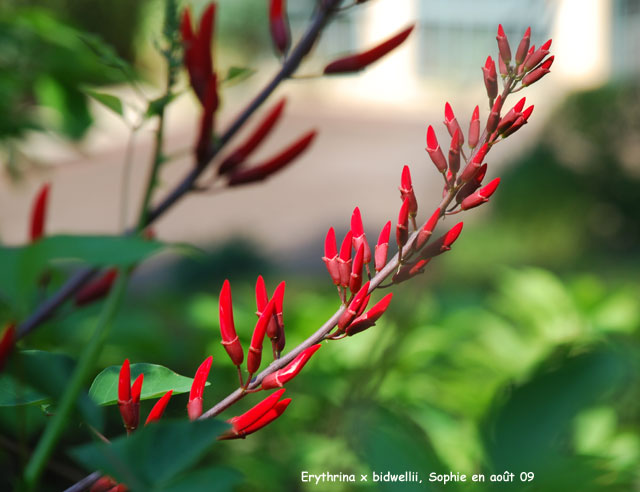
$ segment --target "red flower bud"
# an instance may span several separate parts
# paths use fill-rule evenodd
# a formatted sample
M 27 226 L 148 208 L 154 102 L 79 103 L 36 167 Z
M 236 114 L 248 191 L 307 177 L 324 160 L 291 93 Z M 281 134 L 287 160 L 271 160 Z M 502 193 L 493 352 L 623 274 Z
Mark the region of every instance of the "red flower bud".
M 524 34 L 524 35 L 518 46 L 515 59 L 517 65 L 521 65 L 523 62 L 527 54 L 529 48 L 531 32 L 531 28 L 529 26 Z
M 462 201 L 461 206 L 462 210 L 467 210 L 478 206 L 488 201 L 490 196 L 494 193 L 498 186 L 500 182 L 500 178 L 496 178 L 484 187 L 470 195 Z
M 266 334 L 271 339 L 278 338 L 282 332 L 284 335 L 283 308 L 283 301 L 286 284 L 283 280 L 276 288 L 273 295 L 274 303 L 274 316 L 276 321 L 275 330 L 273 330 L 273 324 L 270 322 L 267 326 Z
M 346 329 L 347 336 L 352 336 L 365 330 L 375 325 L 375 323 L 384 313 L 388 307 L 392 298 L 392 293 L 389 293 L 371 308 L 366 314 L 359 316 L 351 322 L 351 323 Z
M 243 431 L 249 427 L 255 424 L 279 403 L 277 402 L 285 392 L 284 388 L 275 392 L 241 415 L 231 418 L 228 422 L 234 427 L 229 431 L 223 435 L 218 439 L 230 439 L 244 437 Z
M 336 285 L 340 285 L 340 270 L 338 262 L 338 255 L 336 245 L 335 232 L 332 226 L 329 230 L 325 239 L 324 257 L 322 258 L 325 264 L 334 284 Z
M 220 293 L 219 302 L 219 317 L 222 343 L 234 365 L 239 366 L 242 364 L 244 357 L 242 346 L 236 333 L 233 316 L 232 299 L 229 281 L 225 280 Z
M 468 181 L 473 178 L 473 177 L 480 168 L 485 157 L 489 149 L 488 144 L 485 143 L 478 151 L 464 169 L 460 176 L 460 181 L 464 183 Z
M 270 0 L 269 16 L 271 36 L 277 52 L 281 55 L 286 55 L 291 43 L 289 26 L 286 12 L 286 8 L 284 0 Z
M 503 28 L 501 24 L 499 24 L 497 37 L 496 38 L 498 45 L 500 57 L 506 65 L 509 65 L 511 58 L 511 52 L 509 44 Z
M 312 142 L 318 132 L 314 130 L 309 132 L 281 152 L 264 163 L 260 165 L 246 169 L 237 170 L 230 173 L 228 185 L 235 186 L 262 180 L 283 168 L 290 163 L 306 150 Z
M 144 375 L 141 373 L 131 386 L 130 365 L 129 360 L 125 359 L 119 374 L 118 393 L 118 403 L 119 409 L 125 428 L 128 434 L 137 428 L 139 421 L 139 404 L 141 391 Z
M 436 226 L 441 214 L 441 209 L 437 208 L 432 215 L 419 232 L 417 237 L 414 246 L 416 250 L 420 250 L 428 241 L 432 234 L 432 233 Z
M 496 97 L 498 92 L 497 75 L 496 70 L 495 63 L 489 55 L 486 60 L 485 65 L 482 69 L 485 86 L 489 99 L 492 100 Z
M 477 105 L 473 112 L 470 124 L 469 129 L 468 143 L 470 148 L 475 148 L 478 142 L 479 138 L 480 130 L 479 111 L 479 107 Z
M 473 178 L 468 181 L 459 191 L 456 196 L 456 201 L 459 205 L 463 200 L 474 192 L 480 187 L 486 173 L 487 168 L 487 164 L 483 164 L 477 171 Z
M 255 422 L 244 429 L 238 437 L 242 437 L 243 438 L 263 428 L 282 415 L 292 400 L 288 398 L 280 401 Z
M 514 133 L 521 127 L 526 124 L 534 108 L 533 104 L 525 110 L 520 117 L 518 117 L 511 127 L 506 130 L 501 137 L 505 138 Z
M 13 348 L 15 341 L 15 324 L 9 324 L 4 331 L 0 339 L 0 371 L 2 370 Z
M 388 221 L 383 228 L 379 236 L 377 244 L 375 248 L 375 269 L 377 273 L 382 270 L 386 264 L 387 260 L 390 233 L 391 221 Z
M 461 222 L 457 224 L 441 237 L 427 245 L 420 253 L 420 259 L 426 259 L 434 257 L 451 249 L 451 246 L 459 236 L 463 227 L 463 223 Z
M 255 130 L 251 134 L 243 143 L 224 159 L 218 169 L 218 174 L 222 175 L 231 171 L 244 162 L 263 141 L 270 133 L 279 119 L 283 111 L 286 101 L 283 97 L 266 115 Z
M 304 350 L 299 354 L 286 366 L 273 373 L 266 376 L 262 381 L 261 386 L 263 390 L 269 390 L 277 387 L 281 387 L 296 376 L 302 369 L 310 359 L 315 352 L 321 347 L 321 344 L 316 344 Z
M 455 116 L 450 104 L 446 101 L 445 108 L 445 118 L 444 122 L 448 130 L 452 138 L 458 129 L 459 144 L 461 147 L 464 143 L 464 136 L 461 130 L 458 122 Z
M 352 240 L 352 232 L 349 230 L 342 242 L 338 259 L 338 263 L 340 275 L 340 284 L 343 288 L 347 288 L 350 282 L 351 266 L 352 258 L 351 260 Z
M 459 127 L 454 133 L 451 142 L 449 153 L 449 169 L 453 177 L 459 171 L 460 163 L 460 154 L 459 135 L 461 132 Z
M 396 238 L 398 246 L 401 249 L 407 242 L 409 233 L 408 229 L 409 207 L 409 199 L 405 198 L 399 212 L 398 220 L 396 228 Z
M 119 484 L 109 476 L 102 476 L 90 487 L 89 492 L 109 492 Z
M 261 362 L 262 348 L 267 326 L 269 322 L 275 314 L 275 300 L 273 297 L 268 303 L 255 326 L 250 345 L 247 357 L 247 369 L 250 374 L 254 374 L 259 368 Z
M 214 73 L 209 79 L 206 85 L 203 104 L 203 111 L 200 124 L 199 134 L 195 149 L 197 160 L 197 164 L 200 166 L 206 165 L 210 158 L 212 146 L 212 135 L 214 124 L 214 116 L 219 104 L 219 100 L 217 88 L 217 78 Z
M 145 422 L 145 426 L 152 422 L 158 421 L 162 416 L 171 397 L 173 390 L 170 390 L 158 400 L 152 408 Z
M 76 306 L 84 306 L 104 297 L 109 293 L 118 275 L 118 270 L 115 268 L 111 268 L 104 273 L 103 275 L 87 284 L 76 293 L 74 300 Z
M 368 264 L 371 260 L 371 253 L 364 230 L 360 211 L 358 207 L 356 207 L 353 212 L 351 219 L 351 227 L 353 248 L 357 251 L 362 244 L 364 247 L 364 258 L 363 256 L 364 263 Z
M 525 87 L 531 85 L 550 72 L 550 68 L 554 60 L 554 56 L 551 56 L 546 60 L 539 66 L 523 77 L 522 82 L 522 86 Z
M 427 138 L 426 136 L 427 145 L 426 149 L 432 161 L 440 173 L 445 173 L 447 169 L 447 163 L 432 126 L 430 124 L 427 131 Z
M 498 61 L 499 69 L 501 76 L 503 79 L 507 77 L 509 73 L 508 74 L 508 69 L 501 57 L 498 57 Z
M 205 387 L 212 363 L 212 356 L 210 356 L 204 360 L 197 370 L 191 387 L 187 408 L 189 419 L 193 421 L 197 419 L 202 413 L 203 395 L 204 387 Z
M 365 245 L 361 244 L 357 251 L 353 261 L 351 274 L 350 279 L 349 287 L 350 291 L 354 294 L 360 289 L 362 281 L 363 258 L 364 254 L 364 246 Z
M 541 46 L 536 50 L 527 55 L 524 61 L 523 66 L 523 71 L 527 72 L 531 70 L 539 64 L 549 53 L 549 49 L 553 40 L 549 39 L 548 41 Z
M 205 104 L 207 89 L 210 85 L 211 80 L 213 76 L 213 69 L 211 49 L 211 45 L 216 4 L 212 3 L 205 9 L 200 22 L 199 32 L 195 33 L 192 28 L 189 10 L 185 9 L 183 13 L 181 24 L 181 33 L 184 46 L 184 61 L 189 74 L 191 86 L 202 104 Z
M 401 201 L 408 197 L 409 201 L 409 216 L 414 218 L 417 214 L 418 206 L 414 191 L 412 186 L 412 182 L 409 167 L 405 165 L 402 172 L 401 179 L 401 185 L 399 189 L 401 193 Z
M 507 113 L 500 121 L 497 127 L 497 131 L 499 134 L 502 133 L 512 125 L 519 116 L 521 116 L 522 112 L 526 99 L 524 96 L 523 98 L 519 100 L 517 104 L 511 109 Z
M 497 127 L 500 117 L 500 112 L 502 107 L 503 101 L 501 95 L 499 94 L 494 103 L 487 121 L 486 127 L 486 131 L 488 135 L 494 132 Z
M 402 44 L 413 30 L 413 25 L 404 30 L 383 42 L 373 48 L 363 52 L 338 59 L 328 64 L 324 69 L 324 74 L 334 74 L 355 72 L 362 70 Z
M 33 203 L 31 217 L 30 236 L 31 242 L 34 242 L 42 237 L 44 234 L 48 204 L 48 199 L 50 188 L 50 184 L 47 183 L 42 186 L 37 194 Z
M 339 332 L 342 332 L 351 322 L 357 315 L 363 304 L 366 304 L 370 282 L 367 282 L 358 292 L 353 298 L 350 304 L 348 305 L 339 318 L 337 324 Z

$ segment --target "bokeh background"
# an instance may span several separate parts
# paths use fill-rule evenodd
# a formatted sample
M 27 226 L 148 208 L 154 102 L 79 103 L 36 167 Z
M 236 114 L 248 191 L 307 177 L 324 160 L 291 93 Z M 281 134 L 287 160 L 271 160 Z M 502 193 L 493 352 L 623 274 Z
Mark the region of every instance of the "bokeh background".
M 188 376 L 209 353 L 215 356 L 205 407 L 232 391 L 236 376 L 219 343 L 217 295 L 225 277 L 231 280 L 239 336 L 248 343 L 254 321 L 253 288 L 257 274 L 265 276 L 269 290 L 286 278 L 285 320 L 289 347 L 303 340 L 336 310 L 339 301 L 320 259 L 325 231 L 332 225 L 340 237 L 347 230 L 352 209 L 359 205 L 370 241 L 398 210 L 397 186 L 403 164 L 410 164 L 423 220 L 439 202 L 441 180 L 424 152 L 426 126 L 432 124 L 444 140 L 443 106 L 449 100 L 464 129 L 477 103 L 484 121 L 488 110 L 480 68 L 488 54 L 496 57 L 495 31 L 501 22 L 514 48 L 528 25 L 536 46 L 553 37 L 553 72 L 522 94 L 536 107 L 529 124 L 491 152 L 489 174 L 503 178 L 500 189 L 488 205 L 465 215 L 465 230 L 453 251 L 430 264 L 424 276 L 396 288 L 390 310 L 374 329 L 350 339 L 326 345 L 287 389 L 294 401 L 283 418 L 249 439 L 215 445 L 207 461 L 242 472 L 237 490 L 366 490 L 374 485 L 301 484 L 300 473 L 419 472 L 426 480 L 417 490 L 640 491 L 640 378 L 639 373 L 640 295 L 640 3 L 636 0 L 544 0 L 518 1 L 374 0 L 338 16 L 299 73 L 313 76 L 338 54 L 363 49 L 416 21 L 416 30 L 403 48 L 360 75 L 338 78 L 303 78 L 284 83 L 271 100 L 287 96 L 286 116 L 255 158 L 267 157 L 311 127 L 320 132 L 313 146 L 294 166 L 260 185 L 188 196 L 154 226 L 159 240 L 195 244 L 202 252 L 186 256 L 165 254 L 139 267 L 96 371 L 124 360 L 159 363 Z M 162 26 L 163 1 L 36 0 L 4 2 L 0 8 L 0 232 L 4 245 L 25 244 L 31 199 L 44 181 L 53 183 L 47 233 L 117 233 L 135 219 L 149 165 L 153 123 L 131 132 L 137 106 L 161 93 L 162 61 L 154 47 Z M 222 74 L 234 65 L 256 70 L 246 81 L 225 88 L 217 125 L 224 128 L 279 66 L 270 44 L 265 4 L 257 0 L 219 0 L 215 48 L 216 66 Z M 164 168 L 158 198 L 192 165 L 188 150 L 195 139 L 199 110 L 183 79 L 184 92 L 169 107 L 165 152 L 172 160 Z M 23 345 L 73 354 L 83 347 L 100 305 L 76 311 L 67 308 Z M 38 406 L 0 409 L 0 467 L 17 470 L 16 443 L 34 444 L 47 419 Z M 79 426 L 68 432 L 47 482 L 56 491 L 84 473 L 63 450 L 91 439 L 88 431 Z M 426 483 L 429 472 L 501 473 L 507 470 L 516 473 L 515 485 Z M 94 39 L 101 39 L 133 67 L 136 89 L 95 50 Z M 127 108 L 123 119 L 86 96 L 87 89 L 119 95 Z M 314 1 L 288 2 L 294 37 L 303 30 Z M 104 413 L 106 436 L 121 434 L 117 411 L 111 406 Z M 173 399 L 168 414 L 184 415 L 185 396 Z M 413 490 L 410 485 L 379 484 L 379 490 Z M 517 481 L 520 472 L 534 472 L 535 480 L 527 485 Z M 78 31 L 90 32 L 95 38 L 78 38 Z M 205 1 L 190 2 L 200 12 Z

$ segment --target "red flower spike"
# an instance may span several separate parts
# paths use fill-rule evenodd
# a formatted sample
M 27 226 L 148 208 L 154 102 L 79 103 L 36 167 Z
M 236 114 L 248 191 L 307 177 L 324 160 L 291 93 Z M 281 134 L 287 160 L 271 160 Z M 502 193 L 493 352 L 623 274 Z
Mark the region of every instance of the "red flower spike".
M 503 101 L 501 95 L 498 95 L 491 110 L 490 114 L 488 118 L 486 126 L 486 130 L 487 134 L 493 133 L 497 127 L 500 117 L 500 112 L 502 108 Z
M 212 33 L 215 14 L 215 4 L 211 3 L 205 10 L 200 21 L 200 28 L 196 34 L 193 30 L 188 8 L 184 10 L 181 23 L 181 30 L 182 40 L 184 44 L 184 61 L 189 74 L 191 85 L 198 98 L 203 105 L 205 104 L 207 89 L 213 76 L 213 70 L 211 50 Z
M 325 253 L 324 257 L 322 258 L 325 264 L 333 282 L 336 285 L 340 285 L 340 270 L 338 262 L 338 255 L 336 245 L 335 232 L 332 226 L 329 230 L 325 239 L 325 245 L 324 249 Z
M 460 176 L 460 180 L 462 183 L 467 182 L 473 178 L 481 167 L 483 161 L 489 149 L 488 144 L 485 143 L 478 151 L 464 169 Z
M 211 154 L 212 142 L 212 136 L 214 124 L 214 116 L 219 104 L 219 98 L 217 90 L 217 78 L 214 73 L 209 79 L 206 86 L 203 104 L 203 111 L 201 119 L 198 139 L 195 146 L 196 151 L 197 163 L 201 166 L 207 163 Z
M 339 332 L 342 332 L 351 322 L 356 316 L 367 297 L 370 284 L 369 280 L 358 292 L 353 298 L 350 304 L 343 312 L 339 318 L 337 324 Z
M 118 270 L 115 268 L 111 268 L 97 279 L 87 284 L 76 293 L 74 300 L 76 306 L 83 306 L 89 304 L 106 296 L 110 291 L 118 275 Z
M 523 77 L 522 82 L 521 81 L 523 87 L 529 86 L 537 81 L 550 72 L 550 68 L 554 60 L 554 56 L 551 56 L 546 60 L 539 66 Z
M 349 287 L 350 291 L 354 294 L 359 291 L 362 283 L 362 274 L 363 264 L 364 250 L 364 246 L 365 245 L 361 244 L 357 251 L 353 261 L 351 274 L 350 279 Z
M 288 52 L 291 42 L 289 25 L 286 10 L 286 6 L 284 0 L 270 0 L 269 13 L 269 17 L 271 37 L 277 52 L 284 56 Z
M 500 178 L 496 178 L 484 187 L 470 195 L 462 201 L 461 206 L 462 210 L 468 210 L 489 201 L 490 196 L 495 192 L 500 182 Z
M 414 27 L 414 24 L 392 37 L 372 48 L 363 52 L 338 59 L 328 64 L 324 69 L 324 74 L 335 74 L 355 72 L 362 70 L 387 54 L 391 51 L 399 46 L 408 38 Z
M 152 408 L 145 422 L 145 426 L 153 422 L 157 421 L 161 418 L 172 395 L 172 390 L 170 390 L 158 400 Z
M 273 327 L 273 323 L 269 323 L 266 331 L 267 335 L 270 339 L 277 338 L 281 332 L 284 333 L 283 310 L 283 301 L 286 284 L 283 280 L 276 288 L 273 295 L 274 303 L 274 315 L 276 320 L 275 331 Z
M 464 142 L 464 137 L 457 120 L 454 114 L 450 104 L 446 101 L 445 108 L 445 118 L 444 123 L 447 127 L 448 130 L 451 137 L 453 137 L 456 131 L 459 130 L 458 136 L 460 141 L 458 145 L 462 146 Z
M 471 149 L 475 148 L 478 142 L 479 138 L 480 130 L 479 111 L 479 107 L 477 105 L 473 112 L 469 128 L 468 140 L 468 144 Z
M 392 297 L 392 293 L 389 293 L 371 308 L 366 314 L 359 316 L 347 327 L 346 332 L 347 336 L 352 336 L 365 330 L 375 325 L 376 321 L 382 316 L 388 307 Z
M 343 288 L 347 288 L 349 286 L 351 270 L 352 231 L 348 231 L 341 245 L 340 251 L 338 259 L 338 264 L 340 276 L 340 284 Z
M 289 398 L 280 401 L 271 409 L 266 412 L 263 416 L 254 423 L 249 426 L 242 431 L 240 437 L 244 437 L 257 431 L 263 428 L 282 415 L 292 400 Z
M 463 227 L 463 223 L 461 222 L 457 224 L 446 233 L 435 241 L 427 245 L 420 253 L 420 259 L 425 260 L 439 255 L 451 249 L 451 246 L 459 236 Z
M 497 95 L 498 91 L 497 76 L 495 63 L 491 57 L 492 56 L 488 56 L 485 63 L 485 67 L 482 67 L 484 81 L 487 94 L 490 100 L 494 100 Z
M 34 242 L 41 238 L 44 234 L 48 204 L 48 199 L 50 188 L 50 184 L 47 183 L 42 186 L 35 198 L 32 208 L 30 230 L 30 238 L 31 242 Z
M 409 207 L 409 199 L 405 198 L 399 212 L 398 220 L 396 228 L 396 240 L 399 248 L 401 249 L 407 242 L 409 233 L 408 229 Z
M 539 64 L 549 53 L 549 49 L 551 45 L 552 40 L 550 39 L 545 43 L 526 57 L 523 64 L 523 71 L 527 72 L 531 70 Z
M 411 278 L 417 275 L 424 273 L 424 269 L 429 262 L 431 258 L 426 258 L 428 259 L 419 260 L 413 263 L 407 264 L 402 266 L 400 270 L 393 276 L 392 281 L 394 284 L 398 284 Z
M 516 65 L 518 66 L 522 64 L 527 54 L 529 48 L 531 32 L 531 28 L 528 27 L 523 36 L 523 37 L 518 46 L 515 58 Z
M 4 332 L 0 338 L 0 371 L 2 370 L 12 350 L 15 343 L 15 324 L 10 324 L 4 331 Z
M 321 348 L 321 344 L 316 344 L 304 350 L 293 359 L 293 361 L 283 368 L 275 372 L 270 374 L 263 379 L 261 386 L 263 390 L 273 389 L 278 387 L 282 388 L 284 384 L 285 384 L 296 376 L 302 369 L 318 349 Z
M 449 170 L 452 174 L 452 178 L 459 171 L 460 163 L 460 157 L 459 134 L 461 133 L 460 128 L 456 129 L 452 138 L 449 153 Z
M 228 156 L 224 160 L 218 168 L 218 174 L 222 175 L 231 171 L 244 162 L 263 141 L 270 133 L 279 119 L 283 111 L 287 98 L 283 98 L 268 112 L 259 125 L 247 139 L 244 143 L 237 148 Z
M 504 132 L 507 129 L 514 123 L 517 118 L 521 116 L 522 112 L 526 99 L 524 96 L 513 108 L 509 110 L 505 116 L 501 119 L 497 127 L 497 131 L 499 134 Z
M 306 150 L 310 145 L 316 136 L 317 132 L 314 129 L 303 136 L 288 147 L 264 163 L 260 165 L 247 169 L 238 170 L 230 173 L 228 184 L 230 186 L 235 186 L 263 180 L 288 165 Z
M 371 253 L 364 230 L 360 211 L 357 206 L 352 213 L 351 222 L 352 241 L 354 250 L 357 251 L 362 244 L 364 247 L 364 263 L 367 264 L 371 261 Z
M 220 293 L 219 302 L 219 317 L 222 343 L 234 365 L 239 366 L 242 364 L 244 357 L 242 346 L 236 333 L 233 316 L 232 299 L 229 280 L 225 280 Z
M 409 198 L 409 216 L 413 218 L 417 215 L 418 206 L 416 197 L 413 189 L 412 184 L 411 176 L 409 167 L 406 164 L 403 168 L 401 178 L 401 185 L 399 189 L 401 193 L 401 199 L 404 201 L 405 198 Z
M 478 170 L 471 180 L 468 181 L 459 191 L 456 196 L 456 201 L 458 205 L 466 198 L 473 193 L 480 187 L 486 173 L 487 168 L 487 164 L 483 164 Z
M 199 367 L 196 372 L 191 388 L 187 408 L 188 416 L 191 421 L 196 420 L 202 414 L 203 396 L 204 387 L 205 387 L 212 363 L 212 356 L 209 356 Z
M 387 260 L 389 241 L 390 233 L 391 221 L 388 221 L 383 228 L 379 236 L 377 244 L 375 248 L 375 269 L 377 273 L 382 270 L 386 264 Z
M 247 368 L 249 373 L 252 374 L 256 373 L 259 368 L 261 361 L 263 343 L 266 332 L 267 325 L 274 315 L 275 301 L 273 297 L 268 303 L 255 326 L 250 345 L 247 357 Z
M 432 161 L 440 173 L 445 173 L 447 169 L 447 163 L 432 126 L 430 124 L 427 131 L 427 138 L 426 136 L 427 145 L 426 149 Z
M 432 215 L 419 232 L 415 244 L 415 249 L 420 250 L 428 241 L 432 234 L 432 233 L 436 226 L 441 214 L 441 209 L 437 208 Z
M 503 28 L 501 24 L 499 24 L 497 36 L 496 38 L 498 45 L 500 57 L 506 65 L 509 65 L 511 58 L 511 52 L 509 44 Z
M 241 415 L 234 417 L 228 421 L 233 427 L 232 432 L 237 433 L 248 427 L 257 421 L 276 405 L 278 401 L 286 391 L 285 389 L 280 389 L 267 397 L 250 409 Z

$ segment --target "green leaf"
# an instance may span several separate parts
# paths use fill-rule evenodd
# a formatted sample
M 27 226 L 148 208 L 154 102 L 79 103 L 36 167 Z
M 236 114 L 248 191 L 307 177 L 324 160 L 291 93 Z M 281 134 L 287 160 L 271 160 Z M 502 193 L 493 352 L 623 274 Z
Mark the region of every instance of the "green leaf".
M 237 67 L 233 66 L 228 69 L 228 71 L 222 82 L 230 85 L 233 83 L 237 83 L 241 82 L 245 80 L 251 76 L 256 73 L 256 70 L 250 68 L 244 67 Z
M 140 374 L 144 374 L 144 380 L 142 388 L 141 399 L 150 399 L 160 397 L 169 390 L 173 390 L 173 395 L 189 392 L 193 381 L 192 378 L 182 376 L 161 365 L 142 363 L 137 363 L 130 366 L 132 381 Z M 117 391 L 120 366 L 110 366 L 102 371 L 94 380 L 88 393 L 98 405 L 109 405 L 117 403 Z
M 121 100 L 117 97 L 110 94 L 94 92 L 95 91 L 86 90 L 85 92 L 91 97 L 117 114 L 123 117 L 123 105 Z
M 11 375 L 4 372 L 0 376 L 0 407 L 8 406 L 7 407 L 42 403 L 48 400 L 48 396 L 40 392 L 29 386 L 24 384 L 17 380 Z
M 196 463 L 216 441 L 216 437 L 228 428 L 228 424 L 214 420 L 204 420 L 191 422 L 186 420 L 177 421 L 161 421 L 139 429 L 129 437 L 123 436 L 112 441 L 110 445 L 100 442 L 78 447 L 71 451 L 71 456 L 88 470 L 98 470 L 113 477 L 118 481 L 123 482 L 133 491 L 146 491 L 163 490 L 163 486 Z
M 176 97 L 176 94 L 171 93 L 150 101 L 147 110 L 145 114 L 145 118 L 150 118 L 158 115 L 162 113 L 167 105 Z

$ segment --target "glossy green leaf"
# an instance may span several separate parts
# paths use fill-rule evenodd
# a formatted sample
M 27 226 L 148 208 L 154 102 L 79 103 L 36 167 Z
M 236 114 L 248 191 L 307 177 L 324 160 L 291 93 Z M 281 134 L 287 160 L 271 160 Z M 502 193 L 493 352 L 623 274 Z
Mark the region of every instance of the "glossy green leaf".
M 142 388 L 141 399 L 148 399 L 160 397 L 169 390 L 173 390 L 173 395 L 189 392 L 194 379 L 182 376 L 161 365 L 142 363 L 137 363 L 130 366 L 132 381 L 140 374 L 144 374 L 144 380 Z M 111 405 L 117 402 L 118 379 L 121 366 L 110 366 L 102 371 L 94 380 L 88 393 L 98 405 Z

